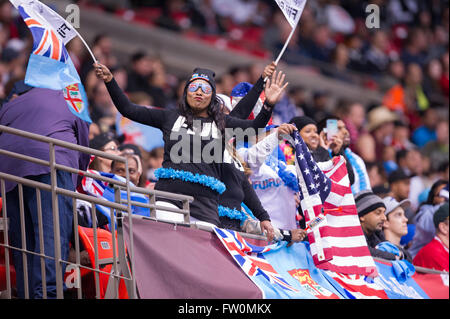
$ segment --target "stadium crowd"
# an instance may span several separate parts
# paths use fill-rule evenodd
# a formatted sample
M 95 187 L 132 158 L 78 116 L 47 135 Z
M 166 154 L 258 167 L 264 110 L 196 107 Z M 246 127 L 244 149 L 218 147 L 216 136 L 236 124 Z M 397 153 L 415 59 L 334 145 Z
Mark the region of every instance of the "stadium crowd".
M 272 114 L 267 131 L 289 133 L 297 129 L 318 163 L 339 155 L 345 156 L 351 184 L 364 232 L 373 248 L 381 242 L 388 239 L 403 252 L 396 256 L 371 250 L 374 256 L 412 261 L 422 248 L 438 238 L 446 231 L 448 256 L 448 206 L 442 204 L 448 202 L 449 152 L 448 112 L 449 108 L 449 12 L 448 1 L 373 0 L 381 9 L 380 29 L 369 30 L 365 25 L 367 3 L 353 0 L 308 1 L 303 13 L 298 30 L 282 59 L 286 64 L 315 69 L 327 77 L 381 91 L 384 97 L 380 103 L 366 105 L 352 98 L 340 99 L 323 90 L 310 91 L 300 87 L 288 87 L 271 110 Z M 133 184 L 154 189 L 165 157 L 163 143 L 150 148 L 135 141 L 131 133 L 120 131 L 120 113 L 127 109 L 118 105 L 122 100 L 118 92 L 124 91 L 131 104 L 148 106 L 150 110 L 176 111 L 188 85 L 196 81 L 188 75 L 179 78 L 167 72 L 164 60 L 143 51 L 132 54 L 127 61 L 120 61 L 113 53 L 110 34 L 99 34 L 90 45 L 101 66 L 94 67 L 79 38 L 73 39 L 66 47 L 83 81 L 89 101 L 89 112 L 93 122 L 89 128 L 89 147 L 130 157 L 129 173 Z M 169 0 L 80 1 L 80 5 L 97 6 L 131 20 L 139 20 L 191 36 L 207 39 L 221 37 L 249 49 L 256 42 L 262 49 L 257 52 L 248 49 L 248 53 L 269 56 L 280 49 L 289 33 L 288 25 L 274 1 L 242 0 L 210 1 Z M 305 219 L 299 204 L 298 190 L 289 183 L 290 174 L 295 174 L 292 144 L 270 134 L 257 148 L 239 149 L 233 154 L 245 164 L 252 187 L 261 203 L 253 212 L 261 218 L 261 229 L 278 238 L 293 240 L 306 240 L 305 234 L 296 230 L 306 228 Z M 26 26 L 8 1 L 0 0 L 0 98 L 4 105 L 16 95 L 23 93 L 15 84 L 24 78 L 32 39 Z M 207 81 L 223 99 L 225 113 L 230 113 L 251 90 L 259 90 L 254 106 L 264 86 L 261 80 L 275 72 L 274 64 L 237 66 Z M 120 163 L 94 158 L 89 167 L 94 170 L 125 176 L 125 167 Z M 290 222 L 279 216 L 269 197 L 286 198 L 293 217 Z M 326 141 L 326 119 L 337 119 L 338 131 L 333 140 Z M 240 225 L 221 219 L 231 229 L 259 232 L 259 225 Z M 401 206 L 403 210 L 400 231 L 393 226 L 394 211 Z M 280 179 L 286 188 L 282 191 L 270 186 L 267 181 Z M 369 220 L 370 213 L 384 207 L 378 221 Z M 239 115 L 257 122 L 257 112 Z M 265 149 L 267 154 L 255 164 L 248 158 L 261 156 Z M 283 151 L 273 159 L 266 149 Z M 210 209 L 207 203 L 201 203 L 200 208 Z M 385 232 L 374 239 L 374 232 Z M 273 225 L 262 224 L 269 218 Z M 155 133 L 155 140 L 162 140 L 161 136 Z M 448 271 L 448 265 L 439 269 Z

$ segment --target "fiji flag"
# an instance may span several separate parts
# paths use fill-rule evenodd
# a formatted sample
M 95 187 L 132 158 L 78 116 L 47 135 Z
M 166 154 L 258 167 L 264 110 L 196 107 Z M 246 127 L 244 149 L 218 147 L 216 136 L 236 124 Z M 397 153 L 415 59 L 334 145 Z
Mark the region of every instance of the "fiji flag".
M 87 97 L 79 76 L 64 45 L 77 35 L 73 27 L 61 17 L 48 7 L 36 0 L 9 0 L 18 10 L 21 16 L 33 35 L 33 48 L 29 60 L 25 78 L 25 83 L 31 86 L 56 90 L 63 90 L 65 99 L 70 110 L 73 114 L 90 123 L 92 122 L 89 116 Z

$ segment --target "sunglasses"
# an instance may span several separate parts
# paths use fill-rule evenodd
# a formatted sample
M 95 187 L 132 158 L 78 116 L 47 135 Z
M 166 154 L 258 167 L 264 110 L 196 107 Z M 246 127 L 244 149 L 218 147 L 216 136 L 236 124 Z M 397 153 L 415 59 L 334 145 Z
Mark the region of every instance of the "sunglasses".
M 190 83 L 188 88 L 189 92 L 196 92 L 198 89 L 200 87 L 203 93 L 206 94 L 210 94 L 212 91 L 212 87 L 208 84 L 204 82 L 194 82 Z

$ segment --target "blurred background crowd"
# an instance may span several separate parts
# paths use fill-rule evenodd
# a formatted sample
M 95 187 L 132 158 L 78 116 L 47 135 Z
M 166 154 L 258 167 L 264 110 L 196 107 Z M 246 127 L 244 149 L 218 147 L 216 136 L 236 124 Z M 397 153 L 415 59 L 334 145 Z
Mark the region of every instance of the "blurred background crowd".
M 439 178 L 448 181 L 449 153 L 448 113 L 449 105 L 449 6 L 446 0 L 415 1 L 411 0 L 375 0 L 370 2 L 353 0 L 308 0 L 298 27 L 283 57 L 280 69 L 296 66 L 306 68 L 335 80 L 382 92 L 383 100 L 378 103 L 366 104 L 350 96 L 344 100 L 320 88 L 313 90 L 291 85 L 286 95 L 275 108 L 273 120 L 274 124 L 286 122 L 294 116 L 308 115 L 318 122 L 327 115 L 337 115 L 344 121 L 351 136 L 351 149 L 365 161 L 372 189 L 379 195 L 390 193 L 396 180 L 389 180 L 390 174 L 400 168 L 406 173 L 408 182 L 400 192 L 411 200 L 414 212 L 426 201 L 430 188 Z M 99 10 L 116 15 L 132 23 L 171 30 L 188 38 L 196 39 L 227 50 L 235 50 L 270 61 L 278 54 L 291 30 L 274 0 L 91 0 L 74 1 L 84 10 Z M 99 34 L 89 44 L 96 57 L 113 71 L 116 80 L 134 103 L 163 108 L 176 108 L 186 79 L 170 73 L 164 59 L 144 51 L 135 52 L 126 59 L 119 59 L 112 47 L 113 30 L 110 34 Z M 93 123 L 90 128 L 90 140 L 104 132 L 117 139 L 119 144 L 137 144 L 136 152 L 141 157 L 143 166 L 140 187 L 154 182 L 152 173 L 162 162 L 161 134 L 156 130 L 151 132 L 150 142 L 137 142 L 130 130 L 125 135 L 122 129 L 127 120 L 120 117 L 103 84 L 95 77 L 91 60 L 79 39 L 74 38 L 67 48 L 85 86 L 90 103 L 89 109 Z M 21 19 L 8 1 L 0 0 L 0 99 L 4 100 L 17 80 L 24 77 L 32 41 L 31 35 Z M 230 96 L 235 85 L 242 82 L 255 83 L 261 75 L 264 65 L 257 63 L 245 66 L 238 65 L 217 76 L 217 92 Z M 367 4 L 376 4 L 380 9 L 380 28 L 370 29 L 366 27 Z M 96 144 L 100 149 L 113 139 L 107 138 Z

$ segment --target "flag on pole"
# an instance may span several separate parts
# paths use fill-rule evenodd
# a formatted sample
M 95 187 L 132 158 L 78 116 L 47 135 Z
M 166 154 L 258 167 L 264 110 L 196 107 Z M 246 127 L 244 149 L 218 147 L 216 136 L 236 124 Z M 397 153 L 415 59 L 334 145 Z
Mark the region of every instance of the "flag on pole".
M 306 0 L 275 0 L 278 5 L 291 26 L 292 29 L 285 43 L 276 60 L 275 59 L 275 64 L 278 64 L 288 45 L 295 31 L 303 11 L 304 7 L 306 3 Z M 266 77 L 265 81 L 268 79 Z
M 306 3 L 306 0 L 275 0 L 275 1 L 278 5 L 291 26 L 294 29 L 297 25 L 298 21 L 299 21 Z
M 25 77 L 25 83 L 31 86 L 51 89 L 56 90 L 63 90 L 68 107 L 73 114 L 90 123 L 92 122 L 89 116 L 88 109 L 88 102 L 86 94 L 80 78 L 66 49 L 65 45 L 78 34 L 73 27 L 55 12 L 43 4 L 36 0 L 9 0 L 18 10 L 21 16 L 33 35 L 33 47 L 29 60 Z
M 355 274 L 373 277 L 377 275 L 377 268 L 367 246 L 367 243 L 360 224 L 346 169 L 345 160 L 342 156 L 336 157 L 329 161 L 316 164 L 305 143 L 297 131 L 293 133 L 296 156 L 296 167 L 299 180 L 301 205 L 307 224 L 325 211 L 325 221 L 315 228 L 308 230 L 308 238 L 311 245 L 311 252 L 314 262 L 318 268 L 346 274 Z

